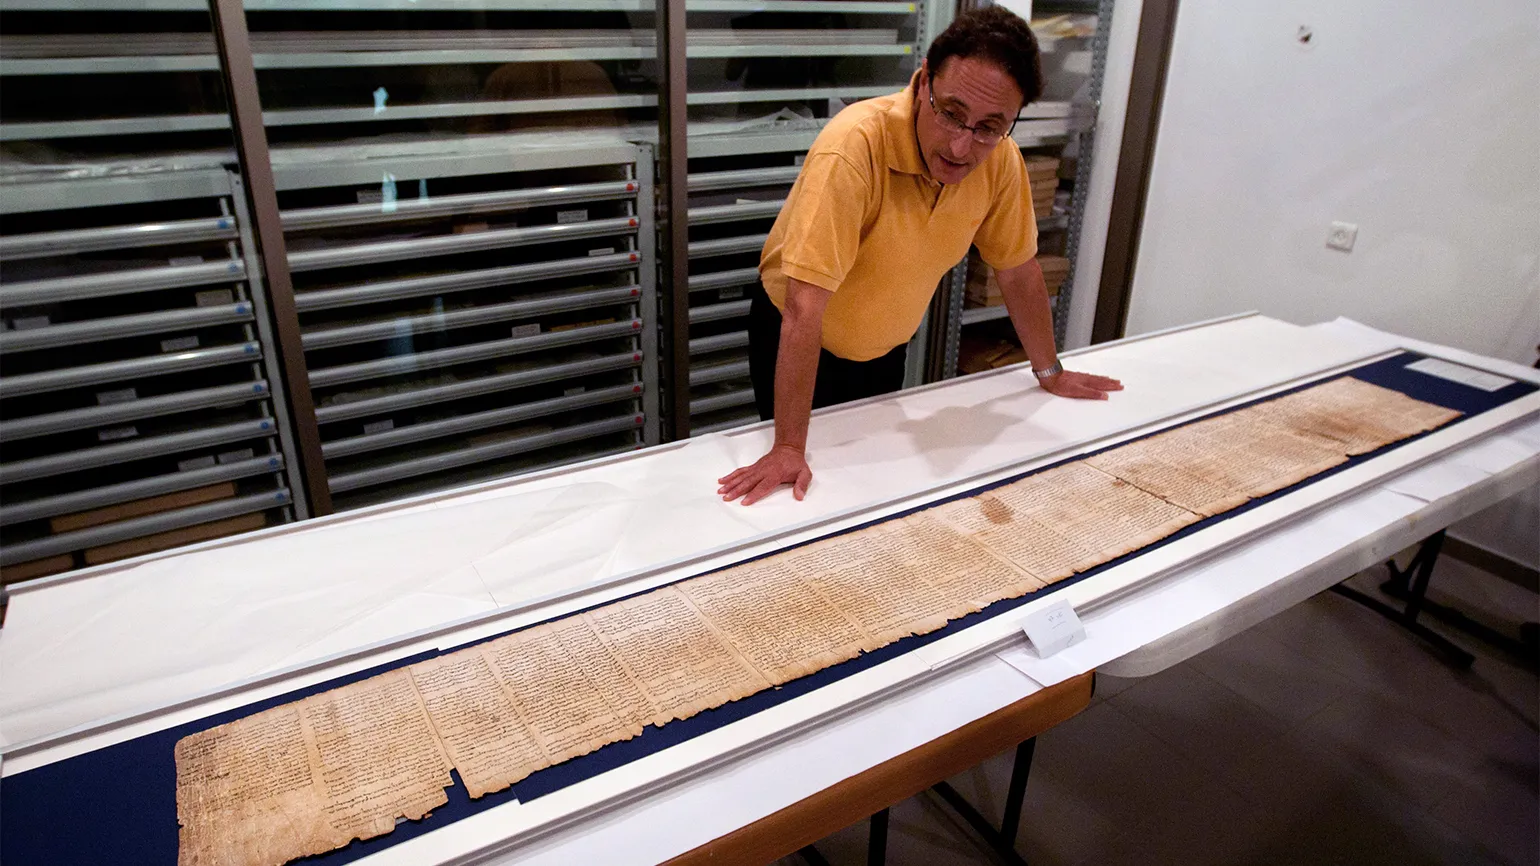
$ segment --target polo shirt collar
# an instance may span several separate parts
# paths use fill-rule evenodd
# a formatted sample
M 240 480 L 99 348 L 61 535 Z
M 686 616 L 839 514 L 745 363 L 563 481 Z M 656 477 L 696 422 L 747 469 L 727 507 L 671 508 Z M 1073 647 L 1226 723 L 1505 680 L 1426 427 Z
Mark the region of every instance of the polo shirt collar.
M 893 106 L 886 113 L 884 128 L 888 167 L 892 170 L 912 175 L 928 176 L 926 167 L 921 157 L 915 129 L 915 102 L 918 86 L 919 70 L 913 74 L 909 84 L 897 97 Z

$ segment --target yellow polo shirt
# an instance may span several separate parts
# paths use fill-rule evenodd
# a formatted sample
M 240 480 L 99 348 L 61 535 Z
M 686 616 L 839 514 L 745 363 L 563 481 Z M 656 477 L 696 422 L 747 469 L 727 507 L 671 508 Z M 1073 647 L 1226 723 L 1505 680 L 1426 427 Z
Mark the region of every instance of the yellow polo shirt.
M 943 185 L 928 178 L 914 128 L 914 82 L 902 92 L 857 103 L 839 112 L 818 136 L 769 235 L 761 256 L 760 273 L 768 295 L 783 310 L 788 276 L 832 291 L 823 322 L 822 345 L 836 356 L 857 361 L 871 360 L 908 341 L 916 332 L 940 279 L 976 245 L 984 261 L 999 270 L 1021 265 L 1037 254 L 1037 233 L 1026 169 L 1018 147 L 1006 138 L 959 184 Z

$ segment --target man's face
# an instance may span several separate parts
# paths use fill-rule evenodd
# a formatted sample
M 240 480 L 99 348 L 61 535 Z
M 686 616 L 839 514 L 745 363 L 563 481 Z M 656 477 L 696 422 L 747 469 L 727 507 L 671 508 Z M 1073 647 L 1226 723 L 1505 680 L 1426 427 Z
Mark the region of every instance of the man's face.
M 1002 132 L 1010 127 L 1023 105 L 1023 96 L 1014 79 L 998 64 L 978 58 L 952 57 L 943 63 L 941 69 L 933 71 L 923 68 L 915 111 L 917 136 L 922 156 L 931 177 L 944 184 L 956 184 L 967 176 L 999 143 L 981 144 L 970 131 L 957 128 L 937 113 L 942 112 L 971 127 Z M 930 108 L 932 98 L 936 111 Z

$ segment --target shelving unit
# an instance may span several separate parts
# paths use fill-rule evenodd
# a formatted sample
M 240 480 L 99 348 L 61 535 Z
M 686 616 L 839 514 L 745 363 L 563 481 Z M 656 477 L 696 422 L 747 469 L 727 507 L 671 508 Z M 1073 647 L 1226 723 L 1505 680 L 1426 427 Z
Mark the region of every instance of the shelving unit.
M 272 336 L 268 302 L 241 175 L 235 168 L 219 71 L 215 67 L 173 63 L 124 78 L 112 66 L 16 64 L 11 47 L 70 41 L 100 20 L 73 3 L 5 4 L 0 56 L 0 142 L 0 392 L 0 579 L 8 583 L 307 517 L 293 436 Z M 204 4 L 160 8 L 152 3 L 139 10 L 125 3 L 107 22 L 122 32 L 142 28 L 211 41 L 210 17 Z M 131 140 L 122 133 L 134 129 L 157 132 Z
M 222 195 L 181 198 L 174 182 L 159 190 L 153 179 L 140 182 L 141 199 L 103 206 L 33 208 L 38 197 L 10 184 L 0 187 L 0 212 L 5 215 L 0 254 L 6 265 L 0 279 L 0 508 L 0 572 L 7 581 L 48 574 L 304 517 L 305 505 L 293 500 L 295 456 L 267 327 L 266 299 L 263 294 L 237 174 L 228 172 Z
M 7 580 L 305 516 L 295 430 L 317 435 L 334 508 L 342 509 L 659 443 L 662 427 L 654 190 L 657 94 L 654 2 L 640 0 L 248 0 L 246 10 L 298 323 L 297 343 L 280 352 L 234 147 L 206 0 L 0 0 L 8 31 L 0 46 L 0 211 L 10 216 L 0 234 L 0 355 L 0 562 Z M 692 0 L 688 5 L 690 412 L 694 432 L 724 429 L 756 418 L 748 375 L 746 319 L 761 247 L 817 131 L 845 103 L 901 89 L 949 9 L 883 0 Z M 304 358 L 315 414 L 291 420 L 278 358 Z
M 749 374 L 747 321 L 750 290 L 759 283 L 758 262 L 766 237 L 798 173 L 801 160 L 826 120 L 851 101 L 897 92 L 908 82 L 927 39 L 928 20 L 924 4 L 876 2 L 692 2 L 688 4 L 690 140 L 689 145 L 689 260 L 690 430 L 696 436 L 758 420 Z M 774 42 L 770 51 L 707 52 L 696 45 L 721 33 L 737 34 L 737 40 Z
M 791 149 L 753 152 L 741 147 L 730 155 L 694 157 L 693 141 L 689 176 L 690 268 L 691 434 L 703 434 L 759 420 L 749 377 L 747 319 L 750 307 L 749 290 L 759 283 L 758 262 L 767 234 L 796 178 L 800 160 L 816 133 L 808 132 L 781 144 Z
M 396 159 L 374 184 L 302 185 L 279 173 L 280 204 L 308 368 L 334 507 L 344 509 L 462 482 L 626 450 L 658 441 L 651 150 L 618 143 L 560 150 L 560 169 L 519 170 L 524 150 L 506 160 L 503 172 L 457 161 Z
M 1069 273 L 1049 298 L 1054 308 L 1055 338 L 1062 344 L 1067 313 L 1074 288 L 1074 258 L 1089 181 L 1090 154 L 1094 141 L 1094 113 L 1105 41 L 1085 35 L 1057 36 L 1061 28 L 1047 29 L 1041 18 L 1033 21 L 1044 57 L 1045 97 L 1024 110 L 1011 135 L 1025 158 L 1048 157 L 1064 160 L 1055 183 L 1051 213 L 1038 216 L 1040 261 L 1068 260 Z M 1008 363 L 1022 357 L 1004 305 L 978 306 L 966 296 L 969 280 L 979 280 L 987 274 L 972 271 L 979 265 L 965 261 L 952 271 L 947 290 L 948 324 L 939 367 L 947 377 L 983 370 L 981 355 L 994 355 L 993 364 Z M 1036 5 L 1035 11 L 1043 14 L 1086 13 L 1085 3 L 1058 3 L 1049 0 Z M 1089 6 L 1097 13 L 1096 26 L 1103 35 L 1113 12 L 1111 1 Z M 1016 345 L 1014 354 L 1003 350 Z

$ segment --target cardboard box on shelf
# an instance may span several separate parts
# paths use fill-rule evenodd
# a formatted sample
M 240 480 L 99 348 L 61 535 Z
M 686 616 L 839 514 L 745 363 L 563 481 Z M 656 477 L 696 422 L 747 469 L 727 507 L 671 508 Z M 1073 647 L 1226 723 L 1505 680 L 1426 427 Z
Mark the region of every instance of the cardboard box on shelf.
M 87 511 L 58 516 L 50 519 L 50 531 L 57 534 L 223 499 L 232 498 L 236 495 L 236 485 L 231 482 L 217 484 L 114 505 Z
M 1014 341 L 990 335 L 977 335 L 964 333 L 959 350 L 959 372 L 963 374 L 977 373 L 1027 360 L 1024 349 Z
M 1060 160 L 1050 157 L 1030 156 L 1025 158 L 1035 214 L 1038 219 L 1043 219 L 1051 215 L 1055 193 L 1058 187 Z
M 996 306 L 1004 303 L 994 270 L 980 259 L 975 252 L 970 258 L 966 296 L 969 307 Z M 1039 255 L 1038 260 L 1043 272 L 1049 296 L 1056 296 L 1069 272 L 1069 260 L 1063 256 Z
M 87 549 L 83 553 L 88 566 L 107 562 L 262 528 L 266 525 L 266 516 L 260 512 L 216 521 Z
M 75 567 L 73 554 L 68 553 L 0 567 L 0 584 L 7 584 L 55 574 L 70 570 Z

